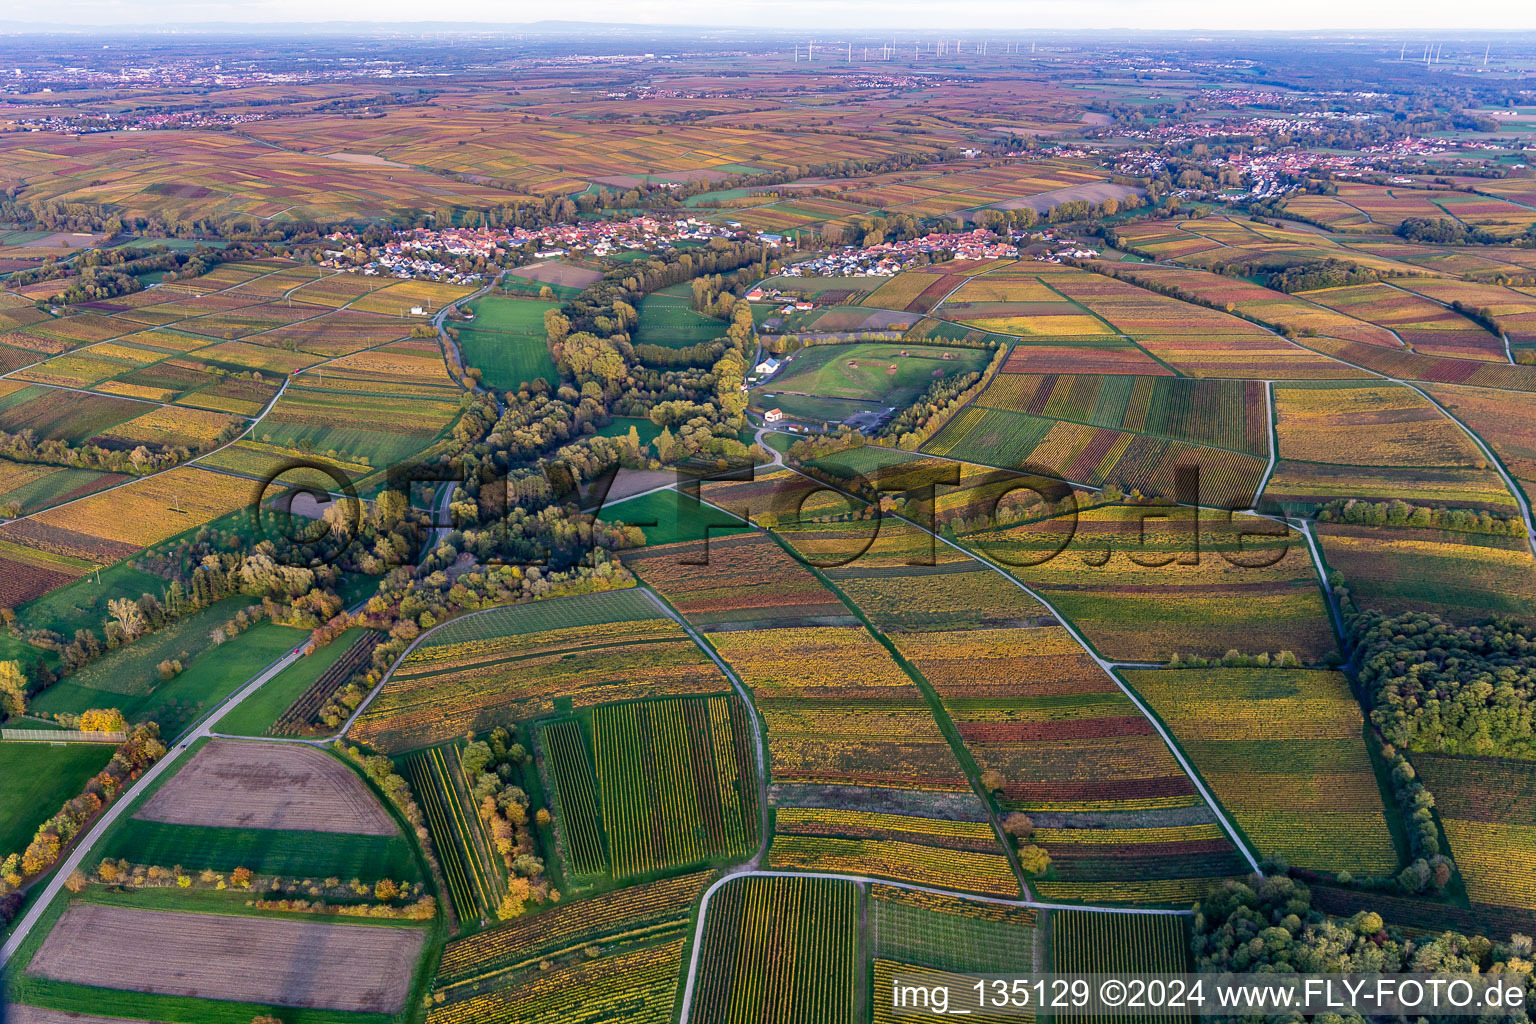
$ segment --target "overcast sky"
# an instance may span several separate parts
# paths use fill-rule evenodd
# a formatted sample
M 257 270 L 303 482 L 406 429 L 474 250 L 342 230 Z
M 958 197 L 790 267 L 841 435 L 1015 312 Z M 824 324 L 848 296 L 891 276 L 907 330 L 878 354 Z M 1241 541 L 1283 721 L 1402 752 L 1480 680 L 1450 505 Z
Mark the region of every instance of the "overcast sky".
M 556 4 L 519 0 L 456 0 L 427 4 L 414 0 L 53 0 L 47 3 L 20 3 L 0 12 L 0 21 L 92 26 L 156 26 L 198 22 L 412 21 L 525 22 L 550 19 L 667 24 L 752 24 L 792 30 L 893 30 L 899 27 L 929 31 L 989 30 L 1014 34 L 1036 29 L 1159 28 L 1194 30 L 1340 30 L 1480 32 L 1536 29 L 1536 5 L 1525 0 L 1250 0 L 1226 3 L 1190 0 L 739 0 L 724 5 L 717 0 L 565 0 Z

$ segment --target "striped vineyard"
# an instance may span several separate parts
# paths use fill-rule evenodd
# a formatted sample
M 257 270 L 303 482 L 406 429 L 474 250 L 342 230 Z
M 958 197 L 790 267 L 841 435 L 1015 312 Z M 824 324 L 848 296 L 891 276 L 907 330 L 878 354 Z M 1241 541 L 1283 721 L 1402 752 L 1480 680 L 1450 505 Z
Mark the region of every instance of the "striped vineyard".
M 493 991 L 513 987 L 519 977 L 539 970 L 539 964 L 583 957 L 587 948 L 596 945 L 608 948 L 685 938 L 691 931 L 690 913 L 711 878 L 705 871 L 604 893 L 587 899 L 568 901 L 447 943 L 433 987 L 445 1002 L 458 1002 Z
M 426 1024 L 561 1024 L 610 1021 L 626 1024 L 669 1024 L 682 970 L 685 938 L 679 936 L 668 941 L 634 947 L 617 946 L 615 951 L 590 957 L 580 955 L 542 970 L 537 966 L 507 984 L 455 1001 L 432 1007 Z
M 382 638 L 380 633 L 370 630 L 360 635 L 340 658 L 327 668 L 273 724 L 267 731 L 268 735 L 278 736 L 304 734 L 310 731 L 315 717 L 336 692 L 356 673 L 368 665 L 374 649 Z
M 839 879 L 753 876 L 729 881 L 711 897 L 701 949 L 698 988 L 690 1019 L 698 1024 L 757 1024 L 761 1022 L 795 1022 L 799 1024 L 854 1024 L 858 1002 L 855 985 L 862 979 L 858 936 L 859 894 L 854 882 Z
M 1062 974 L 1104 973 L 1109 974 L 1166 973 L 1187 973 L 1193 970 L 1189 949 L 1188 917 L 1168 914 L 1134 914 L 1079 911 L 1053 911 L 1050 916 L 1054 972 Z M 1059 1014 L 1057 1020 L 1064 1024 L 1128 1024 L 1188 1021 L 1188 1017 L 1108 1016 Z
M 555 816 L 568 873 L 580 877 L 603 875 L 607 865 L 602 828 L 597 806 L 596 784 L 590 755 L 579 723 L 573 719 L 550 723 L 543 731 L 549 766 L 553 778 L 557 805 Z
M 406 762 L 407 778 L 424 811 L 434 847 L 438 850 L 453 909 L 463 923 L 494 920 L 506 887 L 492 845 L 470 797 L 464 781 L 458 745 L 426 749 L 411 755 Z
M 759 836 L 758 782 L 752 750 L 751 726 L 744 706 L 732 696 L 656 700 L 600 707 L 592 715 L 600 800 L 615 880 L 746 853 L 756 847 Z

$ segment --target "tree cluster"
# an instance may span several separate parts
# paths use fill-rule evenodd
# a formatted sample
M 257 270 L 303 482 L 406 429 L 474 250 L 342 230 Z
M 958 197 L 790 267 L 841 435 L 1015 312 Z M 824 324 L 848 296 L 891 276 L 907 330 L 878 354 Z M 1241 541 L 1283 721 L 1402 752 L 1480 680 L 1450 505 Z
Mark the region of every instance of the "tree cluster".
M 1494 972 L 1527 973 L 1532 970 L 1532 939 L 1519 933 L 1502 942 L 1447 931 L 1407 937 L 1398 929 L 1387 927 L 1379 913 L 1363 910 L 1347 918 L 1333 918 L 1313 908 L 1310 889 L 1284 874 L 1226 882 L 1209 893 L 1197 904 L 1191 945 L 1201 973 L 1453 973 Z M 1328 1024 L 1360 1024 L 1362 1017 L 1328 1015 Z
M 1359 680 L 1371 703 L 1371 718 L 1387 742 L 1403 749 L 1458 754 L 1536 758 L 1536 629 L 1513 620 L 1495 619 L 1472 625 L 1455 625 L 1431 614 L 1413 613 L 1391 616 L 1375 610 L 1355 614 L 1351 623 L 1358 652 Z
M 548 825 L 548 812 L 542 809 L 530 816 L 528 794 L 519 784 L 534 762 L 531 755 L 506 728 L 497 727 L 485 741 L 469 740 L 462 754 L 464 775 L 482 823 L 496 851 L 508 869 L 508 892 L 498 909 L 498 917 L 504 920 L 521 915 L 529 902 L 539 903 L 560 898 L 544 874 L 545 864 L 539 855 L 535 827 L 535 816 Z
M 1467 225 L 1447 217 L 1433 218 L 1414 217 L 1403 220 L 1394 231 L 1396 235 L 1409 241 L 1445 245 L 1494 244 L 1497 238 L 1483 229 Z
M 17 433 L 0 432 L 0 457 L 15 462 L 41 464 L 133 475 L 144 475 L 169 468 L 228 443 L 245 429 L 244 421 L 231 417 L 215 438 L 193 448 L 180 446 L 139 444 L 130 449 L 105 447 L 90 443 L 72 445 L 63 440 L 53 439 L 38 441 L 30 428 Z M 20 513 L 18 506 L 6 513 L 13 516 Z
M 1384 502 L 1371 502 L 1358 499 L 1337 499 L 1319 507 L 1316 516 L 1319 521 L 1374 526 L 1400 526 L 1505 536 L 1525 536 L 1524 520 L 1517 514 L 1504 517 L 1493 515 L 1485 510 L 1435 508 L 1414 505 L 1400 499 Z
M 362 768 L 363 772 L 402 815 L 415 832 L 429 866 L 434 873 L 439 870 L 439 865 L 422 810 L 416 802 L 404 777 L 399 774 L 390 758 L 382 755 L 371 755 L 338 739 L 334 748 Z

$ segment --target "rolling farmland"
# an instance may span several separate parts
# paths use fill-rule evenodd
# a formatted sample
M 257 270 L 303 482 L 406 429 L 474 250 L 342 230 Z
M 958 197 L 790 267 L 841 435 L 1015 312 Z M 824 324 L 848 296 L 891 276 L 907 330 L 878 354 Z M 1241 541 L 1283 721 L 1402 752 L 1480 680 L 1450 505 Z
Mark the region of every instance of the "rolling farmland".
M 1530 175 L 1532 43 L 1516 22 L 1468 41 L 1469 12 L 1445 8 L 1433 49 L 1329 29 L 1346 11 L 1285 11 L 1285 31 L 1237 32 L 1252 10 L 1168 11 L 1153 41 L 1065 21 L 1041 38 L 1020 10 L 931 39 L 838 7 L 804 31 L 720 9 L 697 26 L 589 24 L 581 4 L 506 33 L 349 21 L 347 32 L 302 31 L 254 10 L 262 31 L 197 31 L 131 0 L 65 34 L 18 21 L 0 45 L 0 956 L 7 1013 L 24 1024 L 899 1024 L 898 978 L 962 986 L 967 973 L 1471 971 L 1508 980 L 1529 968 L 1536 925 L 1536 548 L 1536 188 Z M 1072 1024 L 1090 1014 L 1029 1009 L 1024 1024 Z

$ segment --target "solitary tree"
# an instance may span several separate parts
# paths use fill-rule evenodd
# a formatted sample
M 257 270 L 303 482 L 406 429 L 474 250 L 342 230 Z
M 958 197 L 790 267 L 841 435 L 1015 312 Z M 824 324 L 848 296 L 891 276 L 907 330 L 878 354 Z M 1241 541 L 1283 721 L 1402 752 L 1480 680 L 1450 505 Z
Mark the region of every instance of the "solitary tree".
M 0 663 L 0 712 L 9 717 L 24 714 L 26 710 L 26 699 L 27 681 L 18 661 L 5 661 Z

